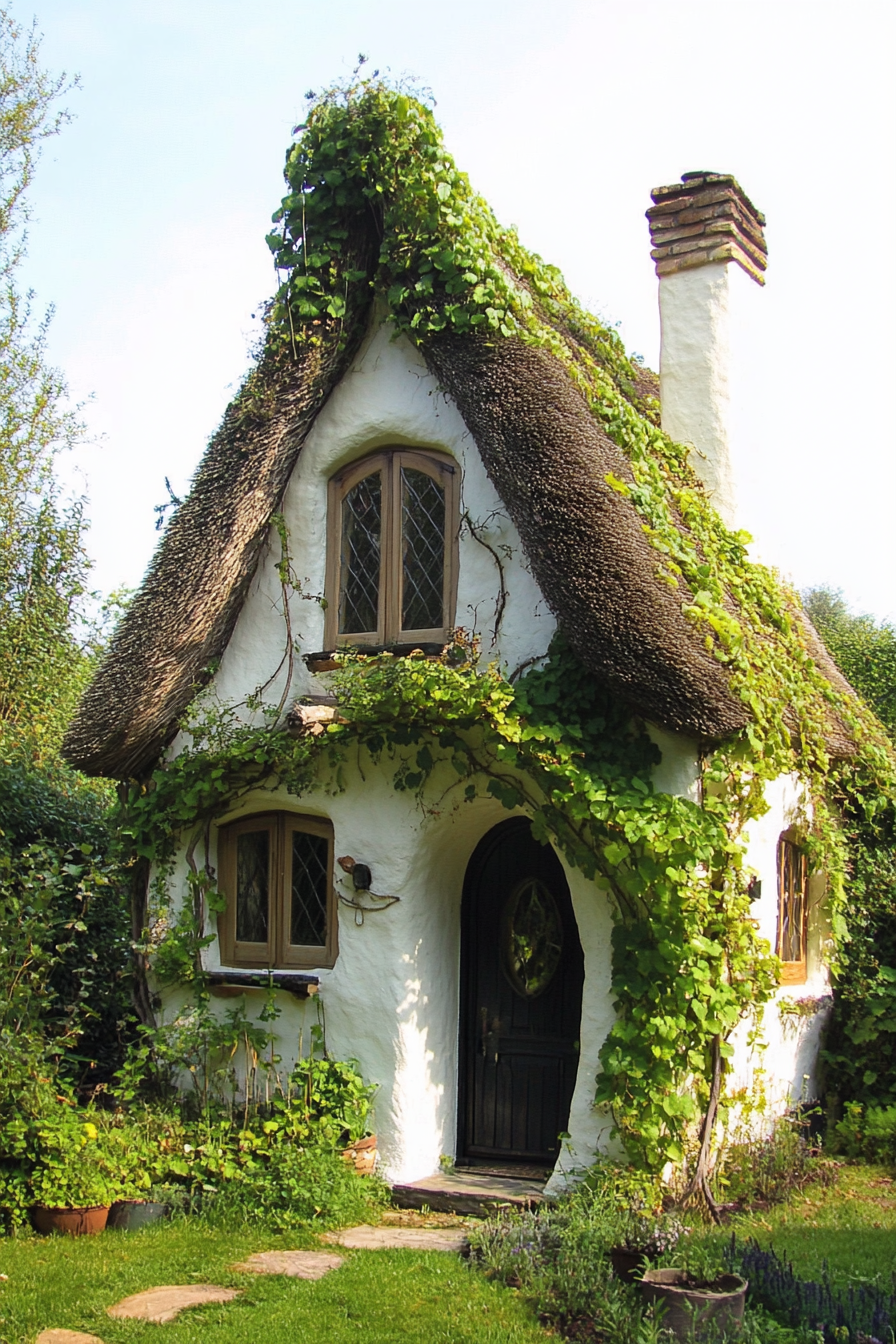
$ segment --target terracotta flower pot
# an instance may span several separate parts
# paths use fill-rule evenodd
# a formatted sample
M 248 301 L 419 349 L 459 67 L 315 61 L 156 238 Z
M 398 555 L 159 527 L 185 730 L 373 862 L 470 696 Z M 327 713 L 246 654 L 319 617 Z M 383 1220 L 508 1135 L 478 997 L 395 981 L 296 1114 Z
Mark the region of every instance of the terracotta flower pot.
M 167 1216 L 167 1206 L 161 1203 L 145 1200 L 121 1200 L 115 1202 L 111 1207 L 107 1224 L 107 1228 L 132 1231 L 161 1220 Z
M 743 1317 L 748 1282 L 735 1274 L 724 1274 L 707 1286 L 693 1286 L 684 1269 L 649 1269 L 641 1277 L 641 1292 L 646 1303 L 661 1302 L 665 1308 L 663 1323 L 680 1340 L 698 1340 L 710 1332 L 733 1333 L 739 1330 Z
M 351 1163 L 359 1174 L 366 1175 L 372 1174 L 375 1168 L 377 1159 L 377 1139 L 375 1135 L 371 1135 L 359 1140 L 342 1150 L 343 1157 L 347 1162 Z
M 93 1235 L 102 1231 L 106 1226 L 110 1205 L 78 1208 L 50 1207 L 35 1205 L 30 1211 L 32 1225 L 37 1232 L 45 1235 L 58 1234 L 72 1236 Z

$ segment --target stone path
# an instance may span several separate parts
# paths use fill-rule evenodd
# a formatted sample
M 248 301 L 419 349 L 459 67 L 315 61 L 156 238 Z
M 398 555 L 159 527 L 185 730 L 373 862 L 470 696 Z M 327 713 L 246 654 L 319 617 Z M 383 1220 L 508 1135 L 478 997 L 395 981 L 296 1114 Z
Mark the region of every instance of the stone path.
M 37 1336 L 35 1344 L 103 1344 L 102 1340 L 94 1335 L 66 1329 L 55 1328 L 43 1331 Z
M 401 1249 L 452 1252 L 462 1252 L 467 1240 L 465 1228 L 457 1226 L 424 1227 L 383 1224 L 379 1226 L 364 1225 L 325 1235 L 323 1240 L 352 1250 Z M 195 1285 L 172 1285 L 153 1288 L 130 1296 L 107 1309 L 107 1314 L 114 1319 L 136 1319 L 162 1324 L 174 1320 L 183 1309 L 215 1302 L 229 1302 L 241 1295 L 239 1290 L 205 1284 Z M 333 1252 L 310 1250 L 274 1251 L 252 1253 L 244 1261 L 232 1266 L 236 1271 L 285 1276 L 314 1281 L 340 1266 L 345 1258 Z M 96 1335 L 64 1329 L 47 1329 L 39 1335 L 34 1344 L 104 1344 Z
M 174 1320 L 179 1312 L 187 1308 L 214 1302 L 229 1302 L 240 1295 L 239 1290 L 210 1285 L 156 1287 L 128 1297 L 108 1309 L 106 1314 L 117 1319 L 139 1319 L 161 1324 Z
M 233 1270 L 260 1274 L 281 1275 L 308 1280 L 317 1280 L 343 1263 L 343 1257 L 330 1252 L 309 1250 L 293 1250 L 289 1251 L 269 1251 L 252 1254 L 245 1261 L 232 1266 Z
M 382 1249 L 409 1249 L 435 1251 L 458 1252 L 464 1248 L 467 1239 L 465 1230 L 445 1228 L 430 1229 L 414 1227 L 364 1225 L 325 1235 L 324 1239 L 351 1249 L 369 1250 Z

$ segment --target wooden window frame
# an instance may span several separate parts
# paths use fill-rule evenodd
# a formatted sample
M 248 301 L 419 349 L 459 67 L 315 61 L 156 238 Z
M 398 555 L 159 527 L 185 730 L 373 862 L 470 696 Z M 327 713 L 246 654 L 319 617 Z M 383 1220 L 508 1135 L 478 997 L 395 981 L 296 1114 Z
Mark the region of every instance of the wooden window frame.
M 337 905 L 333 877 L 334 830 L 328 820 L 287 812 L 272 812 L 245 816 L 218 829 L 218 858 L 219 888 L 227 903 L 225 909 L 217 918 L 222 965 L 251 969 L 284 969 L 333 967 L 337 956 Z M 325 837 L 327 841 L 327 864 L 326 943 L 320 946 L 290 944 L 289 937 L 292 851 L 291 836 L 294 831 Z M 267 943 L 238 942 L 236 935 L 236 885 L 237 842 L 239 835 L 266 830 L 270 837 L 268 931 Z
M 445 454 L 417 448 L 390 447 L 351 463 L 331 478 L 328 489 L 325 646 L 329 651 L 341 646 L 385 647 L 394 645 L 444 643 L 454 624 L 458 572 L 459 470 L 455 461 Z M 443 487 L 445 498 L 445 550 L 443 588 L 444 625 L 438 628 L 405 630 L 401 628 L 403 590 L 401 472 L 402 466 L 425 473 Z M 377 630 L 363 633 L 340 633 L 338 629 L 340 600 L 343 501 L 355 485 L 376 471 L 382 472 L 382 509 Z
M 778 913 L 777 918 L 776 953 L 781 961 L 780 984 L 801 984 L 807 981 L 807 956 L 809 889 L 807 858 L 796 837 L 786 833 L 779 838 L 777 850 Z M 802 891 L 802 927 L 800 931 L 801 958 L 795 961 L 785 960 L 782 954 L 782 942 L 784 923 L 784 906 L 789 893 L 784 890 L 785 865 L 784 857 L 787 846 L 791 849 L 798 860 Z

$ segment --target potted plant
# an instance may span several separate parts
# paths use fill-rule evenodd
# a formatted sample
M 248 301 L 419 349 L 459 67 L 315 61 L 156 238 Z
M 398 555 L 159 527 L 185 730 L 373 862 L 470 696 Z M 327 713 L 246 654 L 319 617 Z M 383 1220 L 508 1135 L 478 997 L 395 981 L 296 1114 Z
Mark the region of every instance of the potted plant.
M 742 1323 L 748 1282 L 726 1267 L 715 1248 L 693 1243 L 686 1248 L 680 1265 L 647 1269 L 640 1280 L 641 1292 L 646 1304 L 659 1303 L 664 1308 L 663 1327 L 671 1330 L 676 1338 L 683 1341 L 699 1340 L 708 1336 L 714 1339 L 739 1331 Z
M 679 1219 L 672 1215 L 655 1211 L 642 1204 L 619 1211 L 614 1221 L 614 1243 L 608 1252 L 616 1276 L 626 1282 L 634 1282 L 639 1276 L 646 1263 L 653 1262 L 675 1247 L 685 1228 Z
M 34 1129 L 34 1162 L 29 1181 L 32 1203 L 31 1220 L 35 1230 L 43 1234 L 60 1233 L 73 1236 L 98 1233 L 105 1227 L 110 1207 L 117 1189 L 98 1127 L 74 1108 L 67 1108 L 36 1121 Z
M 118 1113 L 113 1119 L 106 1136 L 111 1164 L 119 1191 L 109 1213 L 107 1228 L 131 1232 L 169 1216 L 167 1204 L 151 1197 L 153 1180 L 162 1164 L 158 1135 L 152 1126 Z

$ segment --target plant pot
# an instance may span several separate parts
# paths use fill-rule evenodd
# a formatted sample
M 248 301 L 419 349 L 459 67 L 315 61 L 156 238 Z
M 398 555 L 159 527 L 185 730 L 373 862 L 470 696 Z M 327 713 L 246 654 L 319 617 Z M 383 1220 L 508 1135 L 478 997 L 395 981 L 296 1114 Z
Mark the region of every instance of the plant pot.
M 106 1226 L 110 1205 L 76 1208 L 52 1207 L 36 1205 L 30 1209 L 31 1224 L 37 1232 L 44 1235 L 58 1234 L 72 1236 L 93 1235 L 102 1231 Z
M 108 1217 L 107 1228 L 131 1231 L 159 1221 L 167 1217 L 168 1210 L 166 1204 L 145 1200 L 119 1200 L 112 1205 Z
M 659 1302 L 664 1306 L 663 1326 L 671 1330 L 678 1340 L 699 1340 L 712 1331 L 714 1339 L 717 1333 L 735 1332 L 741 1327 L 748 1284 L 746 1280 L 734 1274 L 723 1275 L 707 1286 L 692 1286 L 684 1269 L 648 1269 L 641 1278 L 641 1293 L 646 1303 Z
M 353 1165 L 356 1172 L 363 1175 L 371 1175 L 374 1171 L 377 1159 L 377 1140 L 376 1135 L 370 1135 L 359 1140 L 342 1150 L 342 1155 L 345 1160 Z
M 616 1277 L 625 1283 L 632 1283 L 639 1279 L 646 1257 L 645 1252 L 631 1249 L 627 1247 L 614 1247 L 608 1253 Z

